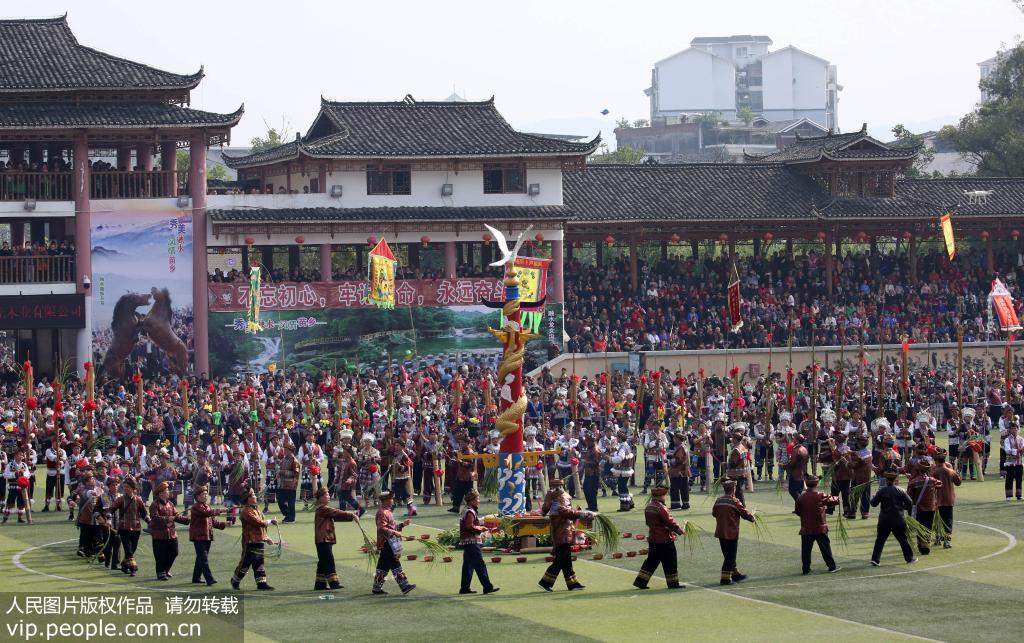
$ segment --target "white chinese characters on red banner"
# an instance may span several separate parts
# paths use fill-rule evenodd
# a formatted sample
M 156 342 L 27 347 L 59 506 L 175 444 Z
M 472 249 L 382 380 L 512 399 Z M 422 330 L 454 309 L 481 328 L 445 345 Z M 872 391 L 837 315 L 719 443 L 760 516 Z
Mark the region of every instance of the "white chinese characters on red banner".
M 326 308 L 341 309 L 370 307 L 366 302 L 368 284 L 364 281 L 340 281 L 303 283 L 287 282 L 274 284 L 264 283 L 260 290 L 261 299 L 260 310 L 309 310 Z M 480 305 L 483 300 L 500 301 L 504 297 L 500 280 L 492 278 L 464 278 L 460 279 L 419 280 L 398 280 L 396 286 L 396 306 L 464 306 Z M 249 283 L 209 283 L 210 312 L 231 312 L 245 310 L 248 300 Z

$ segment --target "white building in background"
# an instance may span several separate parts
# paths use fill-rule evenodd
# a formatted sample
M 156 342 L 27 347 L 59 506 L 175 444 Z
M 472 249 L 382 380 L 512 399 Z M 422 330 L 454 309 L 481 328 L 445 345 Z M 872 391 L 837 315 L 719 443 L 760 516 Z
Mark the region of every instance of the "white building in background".
M 984 89 L 980 87 L 980 83 L 988 78 L 994 71 L 999 61 L 999 55 L 990 58 L 984 61 L 977 63 L 980 75 L 979 84 L 980 97 L 979 102 L 987 102 L 989 98 L 987 93 Z
M 770 52 L 772 41 L 768 36 L 735 35 L 726 37 L 699 37 L 692 40 L 688 48 L 655 63 L 650 87 L 644 92 L 650 97 L 651 122 L 672 123 L 704 113 L 717 112 L 722 120 L 733 122 L 737 120 L 737 112 L 745 107 L 764 120 L 773 121 L 807 118 L 827 129 L 837 129 L 838 84 L 836 67 L 824 59 L 792 46 Z

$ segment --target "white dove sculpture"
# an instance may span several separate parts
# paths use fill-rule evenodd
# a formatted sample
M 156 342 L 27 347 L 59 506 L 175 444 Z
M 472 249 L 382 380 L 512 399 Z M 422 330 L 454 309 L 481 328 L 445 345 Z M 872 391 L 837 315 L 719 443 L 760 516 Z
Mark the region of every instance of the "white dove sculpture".
M 491 266 L 502 266 L 510 263 L 514 261 L 524 241 L 525 235 L 532 229 L 532 225 L 528 226 L 525 230 L 518 235 L 515 246 L 510 250 L 504 234 L 490 225 L 484 224 L 488 231 L 492 234 L 497 245 L 502 254 L 500 259 L 489 264 Z

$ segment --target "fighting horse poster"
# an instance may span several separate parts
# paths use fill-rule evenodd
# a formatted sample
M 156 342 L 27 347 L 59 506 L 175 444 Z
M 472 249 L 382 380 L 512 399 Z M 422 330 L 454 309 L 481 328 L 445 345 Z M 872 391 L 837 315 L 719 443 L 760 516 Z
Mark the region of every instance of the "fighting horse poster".
M 91 218 L 91 244 L 93 284 L 92 326 L 94 361 L 98 366 L 100 379 L 126 380 L 137 368 L 149 376 L 171 373 L 182 375 L 187 371 L 193 346 L 192 325 L 193 296 L 192 291 L 192 223 L 190 210 L 182 210 L 165 203 L 146 201 L 110 201 L 102 203 L 111 207 L 98 207 L 94 202 Z

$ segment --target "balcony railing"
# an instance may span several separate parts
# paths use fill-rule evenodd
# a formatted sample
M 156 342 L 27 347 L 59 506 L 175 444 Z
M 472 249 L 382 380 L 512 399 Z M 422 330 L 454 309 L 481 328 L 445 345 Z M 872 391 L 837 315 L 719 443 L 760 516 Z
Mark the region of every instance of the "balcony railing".
M 2 171 L 0 175 L 0 201 L 22 201 L 28 199 L 33 199 L 43 201 L 68 201 L 73 200 L 72 182 L 72 174 L 68 172 L 12 172 Z
M 90 197 L 96 199 L 165 198 L 187 193 L 187 171 L 92 171 L 90 182 Z M 10 172 L 2 171 L 0 175 L 0 201 L 22 201 L 28 199 L 43 201 L 74 201 L 72 172 Z
M 159 198 L 173 197 L 186 192 L 187 171 L 119 171 L 101 172 L 93 171 L 91 175 L 91 198 L 98 199 Z
M 21 284 L 42 284 L 75 282 L 75 264 L 73 255 L 61 255 L 55 256 L 42 255 L 38 256 L 0 257 L 0 285 Z

